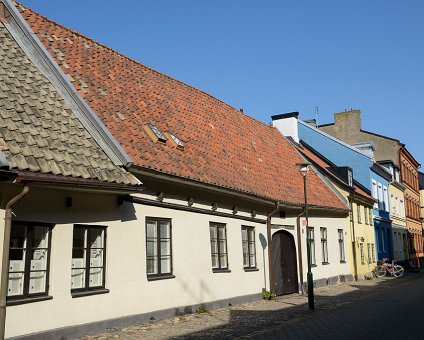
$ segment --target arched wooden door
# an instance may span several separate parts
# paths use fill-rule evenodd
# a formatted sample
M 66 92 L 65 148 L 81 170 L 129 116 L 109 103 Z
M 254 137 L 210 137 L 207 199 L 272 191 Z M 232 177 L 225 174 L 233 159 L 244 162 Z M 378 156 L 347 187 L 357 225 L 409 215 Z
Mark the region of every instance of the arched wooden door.
M 296 249 L 293 235 L 285 231 L 278 231 L 272 235 L 272 264 L 274 284 L 274 290 L 277 295 L 291 294 L 292 293 L 298 292 L 297 258 L 296 253 Z

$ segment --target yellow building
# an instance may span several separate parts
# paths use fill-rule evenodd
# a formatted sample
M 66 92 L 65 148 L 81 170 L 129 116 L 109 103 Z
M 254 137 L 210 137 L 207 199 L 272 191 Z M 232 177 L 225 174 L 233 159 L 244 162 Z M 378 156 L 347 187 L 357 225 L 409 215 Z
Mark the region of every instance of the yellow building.
M 349 204 L 351 208 L 350 214 L 346 219 L 346 223 L 348 234 L 346 239 L 349 240 L 348 252 L 352 276 L 357 280 L 372 276 L 371 272 L 376 267 L 376 244 L 375 239 L 373 215 L 372 211 L 375 201 L 367 190 L 354 180 L 352 169 L 348 167 L 338 167 L 313 150 L 310 146 L 304 145 L 298 145 L 297 147 L 304 157 L 311 162 L 318 172 Z

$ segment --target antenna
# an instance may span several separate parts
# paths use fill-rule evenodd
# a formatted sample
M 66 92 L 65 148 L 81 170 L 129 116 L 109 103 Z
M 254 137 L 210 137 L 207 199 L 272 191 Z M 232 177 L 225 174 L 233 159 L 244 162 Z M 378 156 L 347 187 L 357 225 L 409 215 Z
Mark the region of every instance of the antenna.
M 317 105 L 315 108 L 315 118 L 317 128 L 319 126 L 318 122 L 319 108 Z

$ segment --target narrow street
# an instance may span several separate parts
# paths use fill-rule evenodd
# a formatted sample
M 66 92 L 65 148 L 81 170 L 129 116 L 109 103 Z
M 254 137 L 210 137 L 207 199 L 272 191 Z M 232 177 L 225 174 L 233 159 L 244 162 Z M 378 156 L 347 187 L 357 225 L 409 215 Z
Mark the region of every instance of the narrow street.
M 388 278 L 339 285 L 339 286 L 316 289 L 316 311 L 308 311 L 306 296 L 296 295 L 278 297 L 275 301 L 257 301 L 250 303 L 211 311 L 207 313 L 187 315 L 164 320 L 146 325 L 138 325 L 93 336 L 86 336 L 81 339 L 241 339 L 424 339 L 423 304 L 424 306 L 424 275 L 420 273 L 409 273 L 406 277 L 398 279 Z

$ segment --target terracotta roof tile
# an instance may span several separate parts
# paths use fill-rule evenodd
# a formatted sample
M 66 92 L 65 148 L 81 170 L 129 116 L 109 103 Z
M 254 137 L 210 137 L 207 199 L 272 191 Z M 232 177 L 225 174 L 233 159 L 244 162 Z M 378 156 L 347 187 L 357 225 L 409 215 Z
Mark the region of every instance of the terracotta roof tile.
M 246 115 L 208 94 L 145 66 L 107 47 L 56 23 L 20 5 L 20 12 L 41 41 L 72 82 L 75 87 L 114 136 L 137 166 L 259 196 L 279 201 L 303 204 L 303 184 L 296 163 L 303 160 L 282 135 L 277 130 Z M 308 180 L 310 204 L 343 209 L 347 208 L 316 175 L 312 174 Z M 141 126 L 145 123 L 152 123 L 162 132 L 169 131 L 185 141 L 184 151 L 177 149 L 168 141 L 165 145 L 153 142 Z

